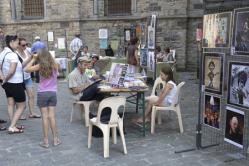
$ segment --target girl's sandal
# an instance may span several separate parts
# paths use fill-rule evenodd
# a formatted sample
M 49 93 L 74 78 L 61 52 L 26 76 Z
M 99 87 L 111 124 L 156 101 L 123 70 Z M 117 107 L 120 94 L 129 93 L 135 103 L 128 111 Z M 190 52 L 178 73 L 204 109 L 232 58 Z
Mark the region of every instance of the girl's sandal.
M 42 141 L 42 142 L 39 143 L 39 147 L 40 146 L 44 148 L 49 148 L 49 144 Z
M 8 132 L 10 134 L 19 134 L 25 132 L 21 129 L 18 129 L 18 127 L 16 131 L 15 128 L 9 127 Z
M 60 145 L 61 144 L 63 143 L 60 141 L 61 140 L 57 138 L 56 141 L 56 143 L 53 143 L 54 148 L 55 147 Z

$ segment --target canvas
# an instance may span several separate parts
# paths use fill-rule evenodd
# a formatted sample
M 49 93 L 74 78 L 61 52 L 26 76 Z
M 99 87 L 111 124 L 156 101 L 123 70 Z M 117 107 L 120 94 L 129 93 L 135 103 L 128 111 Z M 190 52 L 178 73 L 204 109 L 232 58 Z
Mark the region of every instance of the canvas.
M 222 89 L 223 71 L 223 58 L 224 54 L 220 53 L 204 53 L 204 60 L 203 64 L 204 68 L 204 77 L 203 75 L 204 80 L 205 90 L 206 92 L 210 92 L 218 94 L 222 94 Z
M 204 106 L 203 117 L 203 123 L 208 126 L 217 129 L 221 128 L 220 127 L 220 111 L 221 109 L 220 98 L 215 96 L 212 94 L 205 94 Z
M 234 12 L 234 23 L 233 40 L 233 44 L 234 52 L 232 52 L 232 55 L 249 55 L 249 8 L 242 8 L 240 9 L 236 9 Z
M 234 62 L 230 62 L 229 65 L 229 77 L 228 86 L 229 84 L 228 91 L 228 99 L 227 103 L 233 105 L 244 108 L 249 108 L 249 63 Z
M 230 12 L 223 12 L 225 13 L 220 13 L 204 15 L 204 19 L 203 22 L 204 26 L 203 33 L 203 47 L 208 48 L 215 48 L 230 47 L 230 39 L 231 27 L 232 13 Z
M 148 49 L 140 49 L 140 66 L 143 67 L 147 67 L 148 52 Z
M 224 140 L 227 142 L 232 144 L 242 149 L 243 147 L 243 142 L 244 124 L 244 112 L 240 110 L 230 107 L 226 107 L 226 123 L 225 136 Z

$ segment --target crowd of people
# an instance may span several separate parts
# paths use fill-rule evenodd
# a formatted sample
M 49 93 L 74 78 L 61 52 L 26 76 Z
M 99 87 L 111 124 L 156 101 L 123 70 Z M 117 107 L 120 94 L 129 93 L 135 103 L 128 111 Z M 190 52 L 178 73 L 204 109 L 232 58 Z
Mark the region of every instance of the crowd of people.
M 44 148 L 48 148 L 49 146 L 48 134 L 49 128 L 51 128 L 52 136 L 52 146 L 59 146 L 62 142 L 58 137 L 55 113 L 57 102 L 57 78 L 60 67 L 56 62 L 55 58 L 50 53 L 38 35 L 30 48 L 28 48 L 26 39 L 15 35 L 7 35 L 3 37 L 2 29 L 0 27 L 0 44 L 2 49 L 0 55 L 0 77 L 1 85 L 5 92 L 7 100 L 7 106 L 10 124 L 7 129 L 3 124 L 8 121 L 0 119 L 0 130 L 7 130 L 9 134 L 19 134 L 24 132 L 26 128 L 18 123 L 19 119 L 26 119 L 26 117 L 23 113 L 26 107 L 26 94 L 28 99 L 29 118 L 42 118 L 42 140 L 39 145 Z M 85 101 L 94 100 L 100 101 L 109 96 L 101 93 L 98 88 L 98 85 L 101 79 L 105 79 L 100 74 L 100 69 L 96 66 L 96 62 L 99 60 L 99 56 L 95 54 L 89 54 L 87 45 L 83 45 L 82 41 L 80 38 L 80 34 L 76 34 L 70 45 L 70 50 L 75 63 L 75 68 L 68 76 L 68 87 L 72 95 L 75 100 Z M 171 105 L 172 99 L 176 92 L 176 86 L 174 82 L 173 75 L 171 68 L 166 67 L 161 70 L 160 77 L 167 83 L 162 93 L 159 97 L 149 100 L 146 112 L 146 121 L 150 120 L 149 116 L 153 105 Z M 137 49 L 137 39 L 132 39 L 131 43 L 128 48 L 127 62 L 135 68 L 139 65 L 138 59 L 136 55 Z M 37 80 L 38 78 L 37 101 L 37 106 L 40 110 L 41 115 L 35 113 L 33 84 L 31 76 L 31 73 L 35 73 Z M 136 121 L 141 123 L 141 118 Z M 137 72 L 134 68 L 133 72 Z

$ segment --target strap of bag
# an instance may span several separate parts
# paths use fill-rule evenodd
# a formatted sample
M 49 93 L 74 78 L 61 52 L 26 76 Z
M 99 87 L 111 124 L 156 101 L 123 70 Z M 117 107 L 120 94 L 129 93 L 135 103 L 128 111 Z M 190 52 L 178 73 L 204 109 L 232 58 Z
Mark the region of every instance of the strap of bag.
M 4 57 L 2 62 L 1 69 L 2 70 L 5 58 L 7 54 L 11 53 L 12 52 L 7 52 Z

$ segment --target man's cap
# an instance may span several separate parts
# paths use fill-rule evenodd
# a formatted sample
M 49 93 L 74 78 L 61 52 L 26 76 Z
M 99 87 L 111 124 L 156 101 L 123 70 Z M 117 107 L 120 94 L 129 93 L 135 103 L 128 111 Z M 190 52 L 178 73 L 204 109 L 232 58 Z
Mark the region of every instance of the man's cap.
M 42 42 L 38 41 L 34 43 L 31 48 L 31 53 L 36 53 L 41 49 L 42 49 L 46 48 L 45 44 Z
M 83 62 L 83 61 L 87 62 L 91 62 L 91 58 L 90 60 L 87 56 L 82 56 L 84 57 L 80 57 L 77 59 L 77 63 Z
M 40 40 L 40 38 L 41 37 L 37 36 L 36 35 L 35 40 Z

